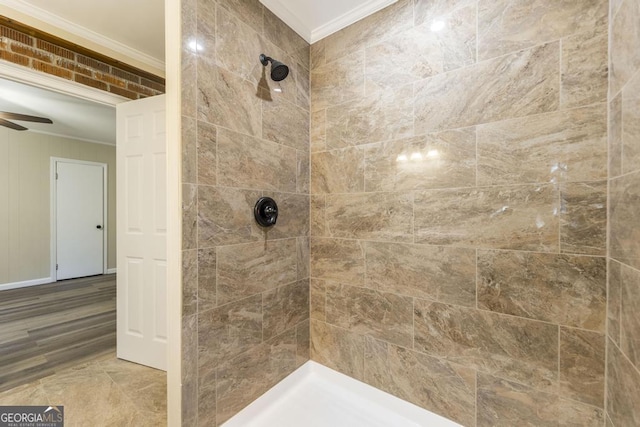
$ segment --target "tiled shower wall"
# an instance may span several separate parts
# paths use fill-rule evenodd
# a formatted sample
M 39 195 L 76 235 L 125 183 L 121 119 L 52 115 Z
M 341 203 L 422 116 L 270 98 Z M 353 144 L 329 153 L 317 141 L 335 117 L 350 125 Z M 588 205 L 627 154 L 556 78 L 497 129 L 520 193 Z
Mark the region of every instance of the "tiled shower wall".
M 640 426 L 640 0 L 611 0 L 609 114 L 610 125 L 609 132 L 609 178 L 609 203 L 610 215 L 609 238 L 609 296 L 607 358 L 607 426 Z
M 183 426 L 215 426 L 225 421 L 307 360 L 309 352 L 309 237 L 309 45 L 255 0 L 183 0 L 182 104 L 183 182 Z M 257 226 L 253 217 L 253 207 L 259 196 L 272 196 L 281 208 L 277 226 L 266 232 Z M 292 73 L 279 85 L 274 83 L 258 60 L 262 52 L 289 65 Z
M 608 5 L 607 0 L 462 0 L 456 1 L 400 0 L 393 5 L 311 46 L 311 358 L 467 426 L 572 425 L 604 425 L 605 397 L 607 165 Z M 638 176 L 631 174 L 612 182 L 612 198 L 619 192 L 629 201 L 617 211 L 621 223 L 630 219 L 638 204 Z M 638 255 L 638 236 L 625 232 L 624 254 Z M 621 391 L 638 394 L 638 383 L 621 376 Z M 626 25 L 637 26 L 638 17 L 620 13 Z M 640 346 L 622 340 L 630 358 Z M 624 0 L 622 7 L 638 8 L 637 0 Z M 623 266 L 623 277 L 631 277 L 637 270 Z M 637 331 L 638 317 L 626 321 Z M 625 372 L 632 370 L 628 358 L 623 362 Z

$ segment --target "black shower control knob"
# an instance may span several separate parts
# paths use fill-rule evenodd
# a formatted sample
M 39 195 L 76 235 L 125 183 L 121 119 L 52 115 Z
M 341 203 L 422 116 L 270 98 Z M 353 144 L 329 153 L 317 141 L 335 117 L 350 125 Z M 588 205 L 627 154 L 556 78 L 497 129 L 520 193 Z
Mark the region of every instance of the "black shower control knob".
M 254 208 L 254 216 L 258 224 L 264 227 L 270 227 L 276 224 L 277 219 L 278 215 L 278 208 L 276 202 L 272 198 L 268 197 L 261 197 L 257 202 Z

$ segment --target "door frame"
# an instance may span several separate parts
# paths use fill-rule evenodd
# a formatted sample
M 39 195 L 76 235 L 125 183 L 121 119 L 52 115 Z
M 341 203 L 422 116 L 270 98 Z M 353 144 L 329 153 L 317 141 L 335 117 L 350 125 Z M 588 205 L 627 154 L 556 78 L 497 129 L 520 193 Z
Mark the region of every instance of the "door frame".
M 53 281 L 57 282 L 57 273 L 56 269 L 57 261 L 57 191 L 56 166 L 58 162 L 87 165 L 101 167 L 103 171 L 103 269 L 102 267 L 103 274 L 108 274 L 108 235 L 109 231 L 108 222 L 108 165 L 105 163 L 86 161 L 57 157 L 50 157 L 50 228 L 51 232 L 50 241 L 50 253 L 51 257 L 50 272 Z

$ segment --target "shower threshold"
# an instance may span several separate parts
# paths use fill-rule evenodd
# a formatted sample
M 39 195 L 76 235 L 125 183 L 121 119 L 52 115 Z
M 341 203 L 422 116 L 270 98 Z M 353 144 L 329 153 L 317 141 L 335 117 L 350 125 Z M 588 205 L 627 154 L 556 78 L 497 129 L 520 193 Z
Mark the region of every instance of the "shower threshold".
M 359 381 L 310 360 L 225 423 L 222 427 L 387 427 L 460 427 L 460 425 Z

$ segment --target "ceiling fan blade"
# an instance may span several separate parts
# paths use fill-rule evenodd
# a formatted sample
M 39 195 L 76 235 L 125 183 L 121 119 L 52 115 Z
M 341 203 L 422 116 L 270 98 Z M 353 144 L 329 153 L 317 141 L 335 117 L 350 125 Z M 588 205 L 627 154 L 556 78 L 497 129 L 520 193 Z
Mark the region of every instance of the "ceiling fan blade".
M 53 124 L 53 123 L 50 119 L 41 117 L 34 116 L 15 113 L 7 112 L 0 112 L 0 118 L 32 122 Z
M 27 128 L 4 119 L 0 118 L 0 126 L 3 126 L 14 130 L 21 131 L 27 130 Z

